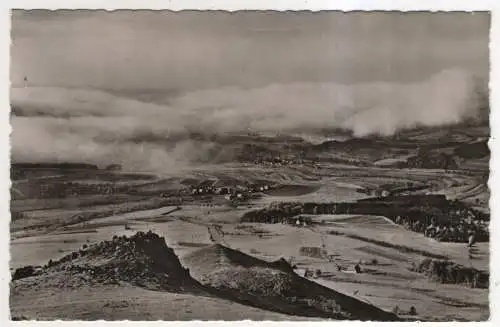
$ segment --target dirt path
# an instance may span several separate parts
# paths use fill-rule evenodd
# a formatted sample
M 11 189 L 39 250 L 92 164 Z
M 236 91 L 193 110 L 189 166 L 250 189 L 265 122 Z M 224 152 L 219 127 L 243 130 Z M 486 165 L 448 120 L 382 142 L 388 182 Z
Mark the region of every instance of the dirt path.
M 210 235 L 210 240 L 215 243 L 216 243 L 229 247 L 227 243 L 224 238 L 224 233 L 221 226 L 213 224 L 208 224 L 206 226 Z
M 182 210 L 182 207 L 180 206 L 178 206 L 168 211 L 161 214 L 163 216 L 165 216 L 178 211 Z
M 224 230 L 223 230 L 221 225 L 217 224 L 206 223 L 185 217 L 183 217 L 179 219 L 188 223 L 200 226 L 205 226 L 207 229 L 210 236 L 210 241 L 229 247 L 229 246 L 224 238 Z
M 206 227 L 209 234 L 210 239 L 213 243 L 217 243 L 228 247 L 230 247 L 224 238 L 224 232 L 222 226 L 217 224 L 206 223 L 183 217 L 184 218 L 180 218 L 180 220 L 193 224 Z

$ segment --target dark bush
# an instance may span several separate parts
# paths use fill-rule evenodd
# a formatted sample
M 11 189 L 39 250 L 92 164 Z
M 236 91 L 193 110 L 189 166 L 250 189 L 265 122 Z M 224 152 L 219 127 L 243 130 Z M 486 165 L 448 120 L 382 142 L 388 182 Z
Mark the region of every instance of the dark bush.
M 439 260 L 425 259 L 413 270 L 425 274 L 430 279 L 445 284 L 464 284 L 473 288 L 489 288 L 489 273 L 475 269 L 476 268 L 462 266 L 447 260 Z
M 33 276 L 35 275 L 35 270 L 33 266 L 27 266 L 20 268 L 16 269 L 12 277 L 12 281 L 17 280 Z

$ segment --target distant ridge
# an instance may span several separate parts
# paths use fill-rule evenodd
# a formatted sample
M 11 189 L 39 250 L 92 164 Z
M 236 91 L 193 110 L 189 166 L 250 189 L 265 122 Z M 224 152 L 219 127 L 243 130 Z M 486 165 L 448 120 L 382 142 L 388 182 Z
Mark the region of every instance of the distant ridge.
M 12 163 L 11 166 L 12 169 L 91 169 L 96 170 L 100 168 L 96 165 L 83 163 L 71 163 L 67 162 L 59 163 L 51 163 L 47 162 L 45 163 Z

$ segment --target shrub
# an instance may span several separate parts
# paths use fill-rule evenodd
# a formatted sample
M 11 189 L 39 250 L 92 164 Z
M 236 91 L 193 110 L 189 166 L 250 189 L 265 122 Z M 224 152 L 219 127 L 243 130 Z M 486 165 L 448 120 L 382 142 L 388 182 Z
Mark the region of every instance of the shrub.
M 462 266 L 447 260 L 434 260 L 426 258 L 417 265 L 415 265 L 414 271 L 425 274 L 430 279 L 441 283 L 450 284 L 464 284 L 470 287 L 488 288 L 489 284 L 489 273 L 477 270 L 476 268 Z
M 30 319 L 24 316 L 13 316 L 12 319 L 12 321 L 17 321 L 28 320 Z
M 17 280 L 33 276 L 35 275 L 35 270 L 33 266 L 28 266 L 24 267 L 16 269 L 12 277 L 12 280 Z

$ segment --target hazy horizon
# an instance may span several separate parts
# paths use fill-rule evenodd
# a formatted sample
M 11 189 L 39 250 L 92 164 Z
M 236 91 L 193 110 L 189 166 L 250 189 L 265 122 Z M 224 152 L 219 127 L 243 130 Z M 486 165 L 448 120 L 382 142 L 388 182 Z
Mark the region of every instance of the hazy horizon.
M 331 12 L 309 13 L 244 12 L 236 13 L 213 12 L 95 11 L 16 11 L 12 17 L 11 76 L 11 104 L 15 109 L 12 116 L 12 161 L 72 161 L 105 162 L 109 156 L 130 167 L 149 166 L 153 160 L 160 166 L 170 167 L 195 160 L 202 153 L 214 148 L 212 143 L 191 141 L 187 136 L 191 132 L 211 133 L 272 132 L 297 133 L 313 133 L 326 129 L 342 128 L 351 131 L 356 136 L 391 135 L 400 129 L 458 123 L 478 116 L 488 94 L 490 15 L 486 13 L 349 13 Z

